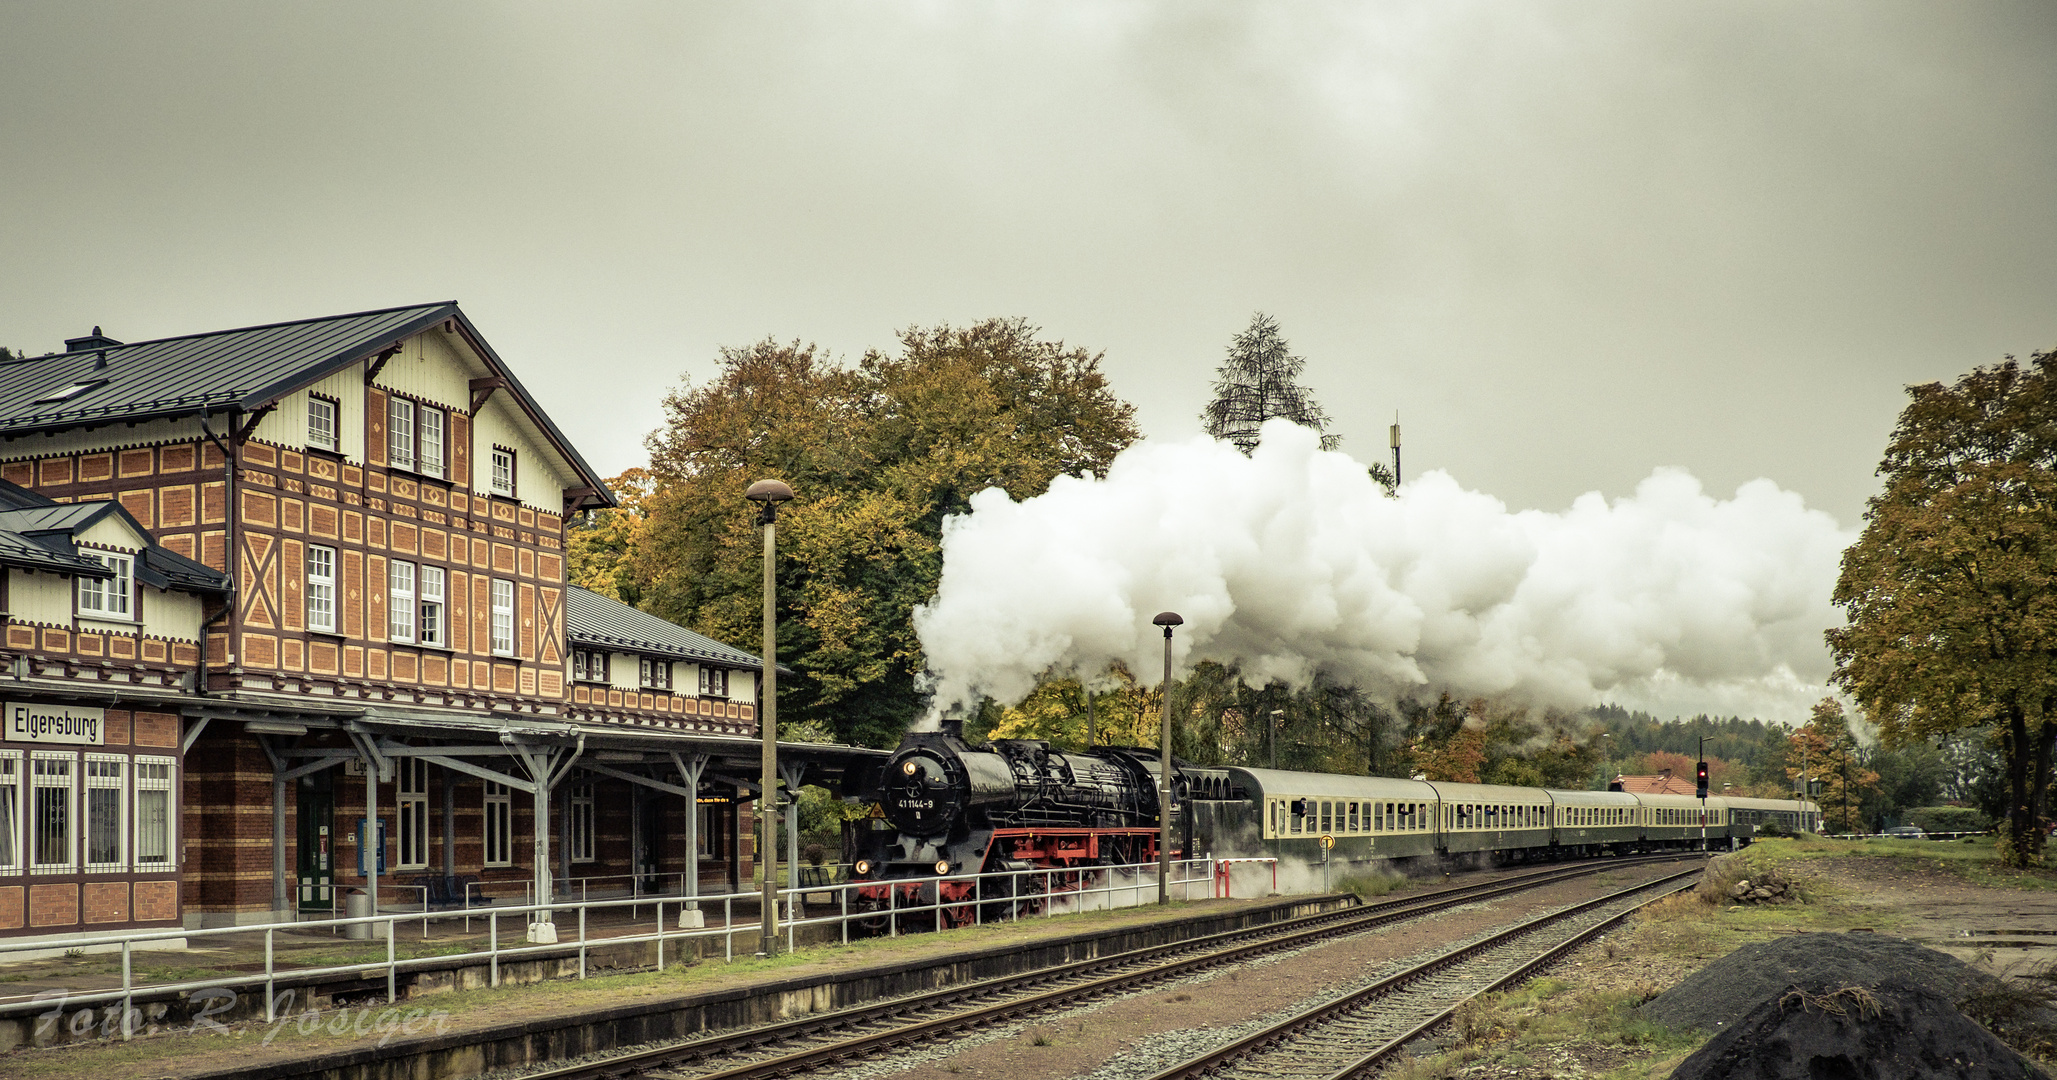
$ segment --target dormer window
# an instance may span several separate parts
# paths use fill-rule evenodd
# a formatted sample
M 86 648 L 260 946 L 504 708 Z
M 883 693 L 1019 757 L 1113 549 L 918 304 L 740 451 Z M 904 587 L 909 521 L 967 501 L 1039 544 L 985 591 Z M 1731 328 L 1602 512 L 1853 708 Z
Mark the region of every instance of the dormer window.
M 77 581 L 78 610 L 81 615 L 128 620 L 133 618 L 132 596 L 133 592 L 132 559 L 124 556 L 84 552 L 115 572 L 111 579 L 79 577 Z
M 338 452 L 340 448 L 338 438 L 338 403 L 332 399 L 310 395 L 308 402 L 308 421 L 307 444 L 310 448 Z

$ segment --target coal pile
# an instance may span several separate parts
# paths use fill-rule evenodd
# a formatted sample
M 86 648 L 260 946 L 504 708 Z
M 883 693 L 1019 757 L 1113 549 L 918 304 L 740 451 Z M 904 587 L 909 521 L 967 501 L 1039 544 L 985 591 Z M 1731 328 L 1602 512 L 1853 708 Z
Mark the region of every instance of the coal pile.
M 1926 987 L 1955 1004 L 1986 988 L 1995 980 L 1942 953 L 1887 935 L 1818 933 L 1794 935 L 1744 946 L 1714 962 L 1641 1007 L 1644 1017 L 1668 1027 L 1716 1033 L 1727 1029 L 1764 1002 L 1776 1000 L 1792 987 L 1821 985 L 1874 987 L 1890 984 Z
M 1680 1065 L 1671 1080 L 2007 1080 L 2050 1079 L 1987 1031 L 1957 1010 L 1953 1002 L 1930 988 L 1889 983 L 1873 988 L 1847 985 L 1798 988 L 1761 1003 Z
M 1642 1007 L 1643 1016 L 1668 1027 L 1712 1032 L 1715 1038 L 1675 1070 L 1672 1080 L 1891 1080 L 1935 1077 L 1953 1080 L 2049 1078 L 1958 1008 L 1965 1000 L 1994 993 L 2000 982 L 1945 954 L 1894 937 L 1872 934 L 1805 934 L 1749 945 L 1711 964 Z

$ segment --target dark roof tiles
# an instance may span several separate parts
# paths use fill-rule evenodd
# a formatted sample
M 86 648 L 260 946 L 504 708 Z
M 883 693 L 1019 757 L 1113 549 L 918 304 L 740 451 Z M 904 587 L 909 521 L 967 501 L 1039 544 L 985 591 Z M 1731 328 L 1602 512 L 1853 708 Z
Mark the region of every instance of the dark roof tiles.
M 566 632 L 572 644 L 600 645 L 629 651 L 707 661 L 739 669 L 760 670 L 760 659 L 659 617 L 621 603 L 575 584 L 568 589 L 566 600 Z

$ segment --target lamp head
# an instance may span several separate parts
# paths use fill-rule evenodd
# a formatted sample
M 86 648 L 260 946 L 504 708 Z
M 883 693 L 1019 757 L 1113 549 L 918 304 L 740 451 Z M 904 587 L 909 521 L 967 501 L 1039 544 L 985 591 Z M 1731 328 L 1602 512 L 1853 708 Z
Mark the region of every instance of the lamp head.
M 1168 640 L 1172 635 L 1173 628 L 1183 624 L 1183 618 L 1175 612 L 1166 611 L 1160 613 L 1154 617 L 1153 624 L 1164 628 L 1164 635 Z
M 763 503 L 776 503 L 791 500 L 795 496 L 790 486 L 782 481 L 771 479 L 763 479 L 752 484 L 746 491 L 745 496 L 747 500 Z

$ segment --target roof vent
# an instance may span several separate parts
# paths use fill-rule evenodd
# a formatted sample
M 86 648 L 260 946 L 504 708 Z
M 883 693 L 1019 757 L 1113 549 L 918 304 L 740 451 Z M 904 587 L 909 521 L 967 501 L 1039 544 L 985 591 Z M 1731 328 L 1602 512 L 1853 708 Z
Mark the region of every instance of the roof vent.
M 79 352 L 121 346 L 122 342 L 103 335 L 100 327 L 95 325 L 90 335 L 68 339 L 65 343 L 67 352 Z

